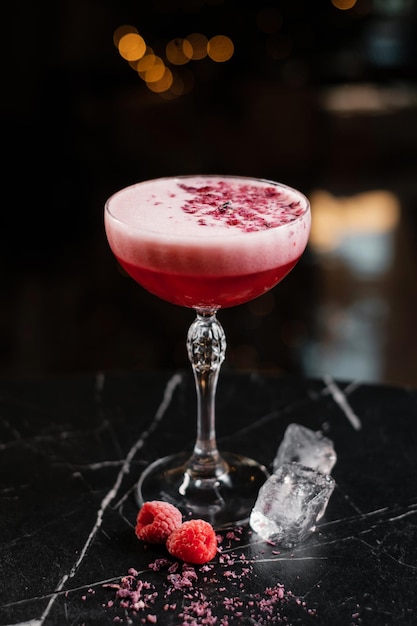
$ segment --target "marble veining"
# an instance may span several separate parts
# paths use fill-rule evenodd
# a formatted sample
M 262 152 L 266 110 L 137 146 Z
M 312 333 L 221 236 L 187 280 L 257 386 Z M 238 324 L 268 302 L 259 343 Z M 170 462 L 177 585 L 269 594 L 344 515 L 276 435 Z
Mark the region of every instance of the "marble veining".
M 129 624 L 267 624 L 407 626 L 414 624 L 417 607 L 417 454 L 417 393 L 414 389 L 336 381 L 331 378 L 315 380 L 266 374 L 235 374 L 226 370 L 219 385 L 217 404 L 218 447 L 249 454 L 270 467 L 287 424 L 294 421 L 322 431 L 333 440 L 338 458 L 333 474 L 337 484 L 324 517 L 310 538 L 291 551 L 261 540 L 247 527 L 220 532 L 219 555 L 207 566 L 184 571 L 159 547 L 145 546 L 133 535 L 137 508 L 133 491 L 140 470 L 156 457 L 193 446 L 195 429 L 195 391 L 190 373 L 137 373 L 115 372 L 39 380 L 0 381 L 0 625 Z M 127 580 L 141 588 L 143 605 L 137 605 L 123 587 Z

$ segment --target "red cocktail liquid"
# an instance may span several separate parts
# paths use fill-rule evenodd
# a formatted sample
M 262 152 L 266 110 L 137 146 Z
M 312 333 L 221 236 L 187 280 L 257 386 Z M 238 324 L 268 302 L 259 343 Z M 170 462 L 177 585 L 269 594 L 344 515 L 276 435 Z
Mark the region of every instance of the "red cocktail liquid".
M 131 277 L 151 293 L 174 304 L 190 308 L 211 309 L 226 308 L 241 304 L 260 296 L 278 283 L 288 274 L 300 258 L 298 257 L 291 262 L 269 270 L 247 274 L 229 276 L 225 275 L 213 276 L 178 274 L 154 271 L 128 263 L 120 257 L 116 257 L 120 264 Z

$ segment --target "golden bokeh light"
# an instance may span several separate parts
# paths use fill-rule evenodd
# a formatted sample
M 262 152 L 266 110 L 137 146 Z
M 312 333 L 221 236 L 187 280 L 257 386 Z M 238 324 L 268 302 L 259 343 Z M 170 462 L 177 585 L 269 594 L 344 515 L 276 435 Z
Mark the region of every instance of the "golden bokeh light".
M 334 6 L 338 9 L 342 10 L 346 10 L 350 9 L 354 7 L 357 1 L 358 0 L 331 0 L 333 5 Z
M 157 80 L 152 82 L 146 81 L 146 85 L 152 92 L 157 93 L 161 93 L 165 92 L 169 90 L 173 82 L 173 75 L 171 71 L 168 67 L 164 66 L 164 70 L 162 76 Z
M 116 48 L 118 48 L 119 44 L 121 38 L 126 35 L 132 33 L 138 34 L 138 30 L 134 26 L 130 25 L 122 25 L 115 30 L 113 36 L 113 42 Z
M 234 52 L 234 46 L 232 41 L 229 37 L 222 35 L 216 35 L 209 40 L 207 47 L 207 52 L 210 59 L 216 62 L 224 62 L 229 60 L 233 56 Z
M 146 73 L 146 71 L 150 70 L 156 62 L 156 55 L 151 51 L 147 50 L 147 52 L 138 62 L 136 66 L 137 71 L 140 75 Z
M 191 43 L 187 39 L 177 38 L 168 42 L 166 49 L 166 56 L 168 61 L 174 65 L 183 65 L 189 62 L 189 61 L 192 58 L 193 50 Z
M 218 63 L 227 61 L 234 55 L 234 45 L 231 39 L 224 35 L 216 35 L 209 40 L 204 34 L 196 32 L 190 34 L 184 38 L 179 37 L 169 40 L 165 45 L 165 55 L 159 57 L 139 33 L 136 27 L 129 25 L 122 25 L 113 32 L 113 41 L 122 57 L 146 84 L 151 91 L 161 94 L 166 98 L 174 98 L 187 93 L 193 89 L 195 82 L 194 74 L 190 71 L 185 71 L 179 66 L 184 66 L 191 61 L 197 61 L 208 57 L 213 61 Z M 179 71 L 170 69 L 167 65 L 176 66 Z
M 398 197 L 390 191 L 382 190 L 368 191 L 348 197 L 337 197 L 324 190 L 317 190 L 310 195 L 312 214 L 312 225 L 310 237 L 310 244 L 315 251 L 323 253 L 332 251 L 340 245 L 340 241 L 348 234 L 372 233 L 377 234 L 393 231 L 398 224 L 400 217 L 400 205 Z
M 137 66 L 137 71 L 140 77 L 147 83 L 155 83 L 159 81 L 163 78 L 165 71 L 166 67 L 164 61 L 158 56 L 154 54 L 147 54 L 138 61 Z
M 142 58 L 146 51 L 146 44 L 143 38 L 137 33 L 127 33 L 121 37 L 119 41 L 118 48 L 120 55 L 126 60 L 130 62 L 132 61 L 136 61 Z
M 144 79 L 146 83 L 156 83 L 162 80 L 165 74 L 167 68 L 163 62 L 162 59 L 158 59 L 156 63 L 148 70 L 144 73 Z
M 192 52 L 190 59 L 193 60 L 200 60 L 204 59 L 207 55 L 208 40 L 206 36 L 200 33 L 192 33 L 185 38 L 191 44 Z
M 155 55 L 154 50 L 148 46 L 146 46 L 145 52 L 140 58 L 129 62 L 129 64 L 136 73 L 140 73 L 138 67 L 144 68 L 141 70 L 144 71 L 148 63 L 150 68 L 151 64 L 151 60 Z M 146 57 L 151 57 L 151 59 L 146 59 Z

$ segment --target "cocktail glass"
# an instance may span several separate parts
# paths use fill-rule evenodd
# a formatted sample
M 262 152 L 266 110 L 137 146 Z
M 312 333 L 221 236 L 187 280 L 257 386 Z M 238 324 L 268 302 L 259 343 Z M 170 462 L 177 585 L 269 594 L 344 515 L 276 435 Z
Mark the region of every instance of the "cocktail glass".
M 110 248 L 120 264 L 133 279 L 151 293 L 169 302 L 195 310 L 196 317 L 189 329 L 186 344 L 196 384 L 197 406 L 197 432 L 193 450 L 178 452 L 152 462 L 139 477 L 136 494 L 139 505 L 148 500 L 163 500 L 175 504 L 186 516 L 207 519 L 217 528 L 239 524 L 247 521 L 260 488 L 268 474 L 267 469 L 255 460 L 239 454 L 218 450 L 216 439 L 215 397 L 220 367 L 225 358 L 226 342 L 224 330 L 217 318 L 217 310 L 247 302 L 270 290 L 288 274 L 300 258 L 307 244 L 310 228 L 310 207 L 307 198 L 301 192 L 279 183 L 250 177 L 205 175 L 160 178 L 141 182 L 118 191 L 107 200 L 105 208 L 105 229 Z

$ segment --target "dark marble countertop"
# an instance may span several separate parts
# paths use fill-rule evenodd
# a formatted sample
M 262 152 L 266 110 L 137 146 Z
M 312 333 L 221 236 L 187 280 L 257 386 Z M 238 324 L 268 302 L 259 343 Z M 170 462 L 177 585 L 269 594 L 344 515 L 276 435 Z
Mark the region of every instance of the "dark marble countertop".
M 141 469 L 158 457 L 193 445 L 195 433 L 195 392 L 191 373 L 101 373 L 41 380 L 0 381 L 0 624 L 57 625 L 146 624 L 227 624 L 346 626 L 416 625 L 417 615 L 417 389 L 259 374 L 235 374 L 226 370 L 220 376 L 217 401 L 217 429 L 219 448 L 247 454 L 270 466 L 287 425 L 292 421 L 322 431 L 333 440 L 338 459 L 332 473 L 337 485 L 315 533 L 291 551 L 263 541 L 247 527 L 221 532 L 220 553 L 206 566 L 186 566 L 169 557 L 164 548 L 148 546 L 136 539 L 134 529 L 137 507 L 132 491 Z

